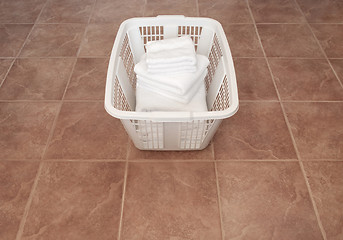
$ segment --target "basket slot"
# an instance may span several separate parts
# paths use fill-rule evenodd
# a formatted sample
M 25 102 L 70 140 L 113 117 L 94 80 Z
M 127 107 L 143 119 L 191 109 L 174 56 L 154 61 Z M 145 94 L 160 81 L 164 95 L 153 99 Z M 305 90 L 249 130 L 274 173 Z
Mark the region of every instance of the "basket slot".
M 195 49 L 196 51 L 199 43 L 200 37 L 202 31 L 202 27 L 198 26 L 178 26 L 178 37 L 186 35 L 191 37 L 193 41 L 195 46 Z
M 199 149 L 204 141 L 212 126 L 215 120 L 196 120 L 198 121 L 184 122 L 181 123 L 180 146 L 181 149 Z
M 141 36 L 142 41 L 143 41 L 144 49 L 145 51 L 145 46 L 149 41 L 153 41 L 160 40 L 164 39 L 164 34 L 165 30 L 163 26 L 142 26 L 138 28 Z
M 130 45 L 129 39 L 127 33 L 124 39 L 120 52 L 120 55 L 119 55 L 124 65 L 124 67 L 127 73 L 129 80 L 131 84 L 132 88 L 136 89 L 136 75 L 134 72 L 134 67 L 135 65 L 133 56 L 132 51 Z
M 211 78 L 211 85 L 209 85 L 209 86 L 206 97 L 207 105 L 208 109 L 211 109 L 216 98 L 218 94 L 220 88 L 222 84 L 222 80 L 224 79 L 225 72 L 224 68 L 223 59 L 221 59 L 217 65 L 216 70 L 213 77 L 212 76 L 210 73 L 208 73 L 205 79 L 205 84 L 206 82 L 206 78 Z
M 220 88 L 213 105 L 211 109 L 211 111 L 219 111 L 224 110 L 229 108 L 230 104 L 230 95 L 229 86 L 228 77 L 225 75 Z
M 213 43 L 208 57 L 210 63 L 208 67 L 208 73 L 205 79 L 206 90 L 207 92 L 214 78 L 214 74 L 216 73 L 216 69 L 219 63 L 219 62 L 223 55 L 221 49 L 219 45 L 219 41 L 217 36 L 215 35 L 214 34 Z
M 129 105 L 131 110 L 130 111 L 135 109 L 136 102 L 135 93 L 135 89 L 131 86 L 131 82 L 127 73 L 125 70 L 124 63 L 121 61 L 119 61 L 118 64 L 118 68 L 116 78 L 119 82 L 120 86 L 122 90 L 121 90 L 125 96 Z
M 119 81 L 118 77 L 116 75 L 114 83 L 113 100 L 113 105 L 116 109 L 124 111 L 131 111 L 130 105 L 129 104 L 125 96 Z
M 139 28 L 133 28 L 128 31 L 128 35 L 129 43 L 130 44 L 133 56 L 134 63 L 136 64 L 140 60 L 142 56 L 145 52 L 143 39 L 141 37 L 141 32 Z
M 163 123 L 161 122 L 156 122 L 141 120 L 130 120 L 130 121 L 138 136 L 142 144 L 144 149 L 162 149 L 164 148 L 163 139 Z

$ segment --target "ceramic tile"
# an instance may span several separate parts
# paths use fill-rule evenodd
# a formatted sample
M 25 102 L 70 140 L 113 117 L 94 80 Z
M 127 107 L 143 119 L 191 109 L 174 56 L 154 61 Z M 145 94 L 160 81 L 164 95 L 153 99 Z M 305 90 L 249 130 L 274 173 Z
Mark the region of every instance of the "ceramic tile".
M 278 100 L 273 82 L 268 68 L 265 59 L 261 58 L 238 58 L 234 59 L 235 71 L 237 80 L 238 88 L 238 95 L 241 100 Z
M 297 1 L 309 22 L 330 23 L 332 23 L 343 22 L 343 2 L 339 0 L 297 0 Z
M 305 159 L 343 159 L 343 147 L 342 143 L 343 129 L 342 119 L 343 117 L 343 102 L 323 103 L 302 103 L 298 102 L 296 103 L 284 103 L 285 108 L 298 149 L 302 158 Z
M 105 110 L 102 102 L 64 102 L 61 111 L 57 121 L 56 127 L 47 152 L 46 159 L 125 159 L 126 157 L 128 138 L 124 129 L 120 121 L 107 114 Z
M 40 12 L 45 2 L 45 0 L 17 0 L 13 1 L 5 0 L 1 0 L 0 3 L 0 22 L 3 23 L 34 23 Z
M 231 52 L 233 57 L 263 57 L 263 53 L 260 44 L 253 24 L 248 24 L 230 25 L 228 24 L 223 26 L 223 28 L 227 38 Z
M 11 65 L 13 61 L 12 59 L 0 59 L 0 86 L 2 82 L 2 81 L 5 77 L 5 76 Z
M 0 24 L 0 57 L 15 57 L 18 53 L 29 33 L 33 25 L 31 24 Z
M 213 18 L 221 22 L 221 24 L 225 26 L 228 23 L 252 23 L 252 21 L 246 1 L 236 0 L 199 0 L 199 10 L 200 16 Z
M 76 65 L 66 92 L 65 99 L 70 100 L 70 99 L 83 100 L 100 100 L 104 99 L 105 87 L 107 71 L 108 63 L 108 58 L 78 58 Z
M 68 23 L 87 23 L 90 16 L 94 0 L 49 0 L 38 20 L 39 23 L 59 23 L 63 22 Z
M 86 35 L 81 44 L 80 56 L 110 56 L 113 46 L 116 34 L 119 26 L 116 24 L 90 24 L 87 29 Z
M 338 76 L 338 77 L 343 84 L 343 59 L 330 59 L 331 64 L 333 67 L 333 68 Z
M 213 160 L 213 155 L 212 148 L 211 144 L 203 150 L 199 151 L 143 151 L 136 148 L 130 140 L 130 150 L 128 158 L 130 160 L 163 160 L 167 161 L 172 160 Z
M 239 111 L 234 116 L 223 121 L 216 134 L 214 137 L 214 142 L 215 158 L 224 160 L 237 159 L 295 159 L 296 155 L 279 103 L 267 102 L 241 102 Z
M 35 179 L 39 163 L 28 163 L 12 161 L 0 161 L 0 239 L 16 239 L 16 235 L 19 228 L 19 225 L 23 215 L 26 204 L 30 194 L 33 183 Z
M 33 59 L 20 59 L 16 60 L 9 73 L 0 90 L 0 99 L 16 99 L 27 100 L 31 99 L 58 100 L 62 99 L 63 94 L 70 76 L 75 59 L 55 59 L 35 58 Z
M 85 28 L 85 24 L 40 24 L 35 26 L 32 32 L 21 53 L 21 56 L 28 57 L 45 57 L 49 56 L 53 57 L 76 56 L 79 47 Z
M 0 159 L 35 159 L 40 158 L 46 145 L 46 144 L 54 118 L 57 113 L 58 105 L 57 103 L 32 103 L 25 102 L 23 103 L 0 103 Z
M 296 5 L 295 1 L 289 0 L 250 0 L 249 2 L 254 18 L 257 23 L 302 23 L 306 21 Z
M 201 163 L 130 163 L 128 173 L 123 217 L 122 234 L 121 239 L 128 239 L 132 240 L 139 239 L 211 239 L 221 239 L 220 227 L 214 167 L 213 163 Z
M 223 227 L 225 236 L 224 239 L 285 239 L 289 240 L 308 239 L 322 239 L 321 234 L 303 176 L 298 163 L 294 162 L 283 163 L 279 162 L 268 163 L 264 162 L 244 162 L 236 163 L 220 162 L 218 165 L 218 173 L 221 202 L 223 214 Z
M 65 163 L 47 163 L 43 164 L 42 172 L 39 179 L 25 225 L 22 240 L 30 239 L 55 240 L 72 239 L 77 240 L 116 239 L 118 233 L 125 163 Z
M 343 90 L 340 86 L 338 81 L 333 72 L 330 66 L 325 59 L 268 59 L 282 100 L 343 100 Z
M 118 24 L 125 20 L 129 18 L 135 17 L 139 17 L 143 16 L 145 0 L 126 0 L 124 5 L 122 1 L 104 0 L 97 0 L 94 11 L 92 15 L 91 22 L 102 23 L 106 22 L 109 23 L 114 23 Z
M 268 57 L 298 57 L 317 58 L 324 57 L 309 28 L 304 24 L 264 24 L 260 25 L 257 25 L 258 30 L 265 52 Z
M 197 16 L 196 4 L 196 0 L 176 0 L 172 1 L 164 0 L 147 0 L 144 13 L 144 16 L 149 17 L 155 17 L 159 15 L 176 15 L 193 16 Z
M 343 238 L 343 212 L 339 210 L 343 209 L 343 191 L 342 187 L 343 183 L 343 179 L 342 175 L 343 169 L 343 162 L 306 162 L 304 165 L 305 169 L 312 192 L 319 214 L 322 223 L 328 239 L 333 240 L 338 240 Z
M 332 57 L 343 58 L 343 47 L 342 43 L 343 39 L 343 25 L 335 24 L 312 24 L 311 27 L 324 50 L 326 54 L 329 58 Z

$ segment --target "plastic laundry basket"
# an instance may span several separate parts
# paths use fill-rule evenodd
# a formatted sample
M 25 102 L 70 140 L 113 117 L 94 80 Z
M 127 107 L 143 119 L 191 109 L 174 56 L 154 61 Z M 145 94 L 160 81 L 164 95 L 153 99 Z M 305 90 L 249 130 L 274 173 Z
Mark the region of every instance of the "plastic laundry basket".
M 212 138 L 222 120 L 235 114 L 238 109 L 238 97 L 236 79 L 232 57 L 225 34 L 219 22 L 212 19 L 180 16 L 171 15 L 145 18 L 134 18 L 124 21 L 119 28 L 112 51 L 108 69 L 105 98 L 105 110 L 114 117 L 121 119 L 123 125 L 137 148 L 143 150 L 200 150 L 206 147 Z M 145 44 L 149 41 L 159 40 L 183 35 L 189 35 L 194 41 L 197 53 L 207 56 L 210 62 L 207 75 L 205 79 L 207 104 L 209 111 L 203 112 L 135 112 L 135 99 L 136 77 L 134 66 L 145 52 Z

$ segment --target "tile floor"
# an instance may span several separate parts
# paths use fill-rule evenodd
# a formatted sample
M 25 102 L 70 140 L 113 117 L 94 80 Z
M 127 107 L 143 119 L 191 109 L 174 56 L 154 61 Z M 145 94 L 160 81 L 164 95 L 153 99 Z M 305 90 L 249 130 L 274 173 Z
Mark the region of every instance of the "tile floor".
M 18 0 L 12 1 L 0 0 L 0 240 L 37 239 L 48 240 L 163 239 L 202 239 L 206 240 L 227 239 L 273 239 L 284 240 L 316 239 L 343 240 L 343 6 L 343 2 L 335 0 L 146 0 Z M 234 59 L 239 89 L 240 109 L 235 116 L 223 122 L 210 145 L 204 151 L 186 152 L 145 152 L 135 149 L 119 121 L 109 116 L 103 106 L 106 66 L 118 26 L 123 19 L 136 16 L 154 16 L 160 14 L 177 14 L 212 17 L 220 21 L 225 29 Z

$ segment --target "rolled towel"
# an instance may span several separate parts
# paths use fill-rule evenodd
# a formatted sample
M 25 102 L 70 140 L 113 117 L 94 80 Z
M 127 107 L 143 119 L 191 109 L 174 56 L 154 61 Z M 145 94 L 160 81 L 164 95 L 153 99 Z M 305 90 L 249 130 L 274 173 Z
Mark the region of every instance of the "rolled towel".
M 207 69 L 209 62 L 207 57 L 201 55 L 197 55 L 197 71 L 194 73 L 186 73 L 168 74 L 170 75 L 162 74 L 152 74 L 147 71 L 147 65 L 143 58 L 139 63 L 135 65 L 134 71 L 136 72 L 137 76 L 141 81 L 147 85 L 153 86 L 154 88 L 159 89 L 163 91 L 169 92 L 176 95 L 183 95 L 189 91 L 193 86 L 196 81 L 200 78 Z
M 182 36 L 182 37 L 166 39 L 162 40 L 149 42 L 146 44 L 147 58 L 146 60 L 149 65 L 158 64 L 163 64 L 178 63 L 182 62 L 186 65 L 195 65 L 197 60 L 193 41 L 189 36 Z

